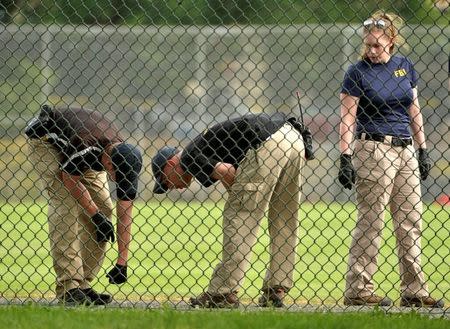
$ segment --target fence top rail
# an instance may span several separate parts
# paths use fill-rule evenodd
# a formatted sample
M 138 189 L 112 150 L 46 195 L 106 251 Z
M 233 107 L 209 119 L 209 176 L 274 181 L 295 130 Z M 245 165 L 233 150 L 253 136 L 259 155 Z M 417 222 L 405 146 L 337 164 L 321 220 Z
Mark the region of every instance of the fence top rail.
M 269 33 L 276 34 L 280 34 L 285 33 L 289 34 L 296 33 L 312 33 L 319 28 L 334 33 L 342 31 L 346 31 L 361 32 L 361 24 L 326 23 L 322 24 L 318 23 L 308 23 L 309 24 L 275 25 L 238 25 L 226 26 L 221 25 L 213 26 L 204 26 L 186 25 L 170 26 L 166 25 L 160 26 L 134 26 L 122 25 L 118 26 L 112 25 L 72 25 L 68 24 L 64 25 L 54 24 L 28 24 L 18 25 L 14 24 L 0 25 L 0 33 L 7 31 L 11 33 L 20 32 L 27 33 L 36 31 L 42 34 L 48 32 L 54 33 L 61 32 L 69 33 L 76 32 L 81 34 L 90 33 L 96 34 L 103 33 L 108 35 L 116 33 L 123 35 L 131 33 L 138 35 L 141 34 L 155 34 L 159 33 L 164 35 L 175 34 L 206 35 L 214 34 L 222 36 L 227 35 L 235 36 L 241 34 Z M 450 35 L 450 26 L 426 25 L 420 25 L 419 24 L 406 26 L 405 29 L 413 30 L 417 33 L 424 34 L 429 33 Z

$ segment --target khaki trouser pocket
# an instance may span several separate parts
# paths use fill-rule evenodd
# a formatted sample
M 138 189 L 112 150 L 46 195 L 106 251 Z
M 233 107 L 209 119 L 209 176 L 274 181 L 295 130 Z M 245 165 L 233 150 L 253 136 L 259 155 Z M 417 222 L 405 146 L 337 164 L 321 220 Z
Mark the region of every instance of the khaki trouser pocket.
M 29 140 L 29 153 L 28 157 L 29 161 L 33 164 L 34 171 L 38 174 L 39 178 L 39 183 L 44 189 L 48 189 L 52 187 L 58 180 L 60 170 L 59 166 L 61 158 L 60 154 L 57 151 L 53 146 L 40 140 Z
M 229 195 L 229 207 L 237 211 L 251 211 L 255 210 L 258 206 L 262 198 L 261 188 L 263 184 L 259 183 L 235 183 L 230 190 Z

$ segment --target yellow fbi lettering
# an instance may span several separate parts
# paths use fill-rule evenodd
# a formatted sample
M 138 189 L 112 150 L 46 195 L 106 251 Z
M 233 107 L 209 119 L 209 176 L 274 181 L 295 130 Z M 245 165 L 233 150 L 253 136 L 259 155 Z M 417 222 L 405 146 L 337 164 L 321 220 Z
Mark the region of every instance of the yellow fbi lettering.
M 401 77 L 406 75 L 406 70 L 404 69 L 397 69 L 399 70 L 395 70 L 394 73 L 395 77 Z

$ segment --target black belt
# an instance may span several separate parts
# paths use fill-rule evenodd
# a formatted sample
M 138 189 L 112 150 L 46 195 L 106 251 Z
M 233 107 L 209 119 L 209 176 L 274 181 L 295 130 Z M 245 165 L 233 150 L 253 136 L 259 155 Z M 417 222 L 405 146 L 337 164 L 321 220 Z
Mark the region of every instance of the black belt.
M 363 133 L 359 133 L 356 137 L 357 139 L 373 141 L 387 143 L 394 147 L 400 147 L 405 148 L 409 145 L 412 145 L 412 138 L 402 138 L 394 136 L 390 136 L 378 134 Z

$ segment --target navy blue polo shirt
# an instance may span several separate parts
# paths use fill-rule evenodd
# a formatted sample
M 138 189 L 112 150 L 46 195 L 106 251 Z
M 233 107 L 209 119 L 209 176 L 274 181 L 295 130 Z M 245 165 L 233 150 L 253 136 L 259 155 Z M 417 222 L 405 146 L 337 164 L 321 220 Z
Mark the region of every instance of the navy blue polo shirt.
M 352 96 L 359 97 L 359 103 L 357 111 L 357 119 L 356 133 L 370 133 L 395 136 L 405 138 L 411 136 L 410 127 L 410 123 L 411 119 L 409 115 L 408 110 L 413 102 L 413 93 L 412 89 L 417 86 L 418 77 L 412 63 L 408 58 L 400 56 L 392 56 L 387 63 L 379 63 L 375 64 L 368 61 L 362 60 L 350 66 L 345 75 L 341 92 Z

